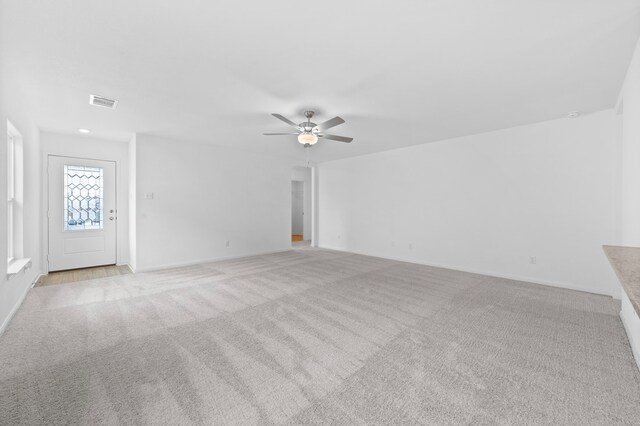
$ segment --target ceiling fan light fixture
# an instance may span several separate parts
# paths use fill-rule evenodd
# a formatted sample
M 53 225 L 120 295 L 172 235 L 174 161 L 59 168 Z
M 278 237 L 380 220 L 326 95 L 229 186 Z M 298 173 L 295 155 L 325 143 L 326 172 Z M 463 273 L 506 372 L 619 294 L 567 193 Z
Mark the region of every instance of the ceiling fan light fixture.
M 298 136 L 298 141 L 300 144 L 307 145 L 313 145 L 317 143 L 318 142 L 318 138 L 315 134 L 311 133 L 303 133 L 299 135 Z
M 276 118 L 295 128 L 297 133 L 264 133 L 264 135 L 296 135 L 298 142 L 306 148 L 314 145 L 318 142 L 320 137 L 324 140 L 332 140 L 347 143 L 349 143 L 354 139 L 350 137 L 340 136 L 325 133 L 325 130 L 339 125 L 345 123 L 345 120 L 338 116 L 319 124 L 310 121 L 314 114 L 314 112 L 309 110 L 304 113 L 307 121 L 298 124 L 279 114 L 273 113 L 272 115 Z

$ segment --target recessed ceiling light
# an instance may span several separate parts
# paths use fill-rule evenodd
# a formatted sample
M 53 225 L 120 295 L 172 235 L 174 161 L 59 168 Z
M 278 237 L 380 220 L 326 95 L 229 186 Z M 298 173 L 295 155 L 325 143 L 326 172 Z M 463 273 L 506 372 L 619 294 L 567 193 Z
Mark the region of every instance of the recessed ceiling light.
M 576 118 L 580 116 L 580 113 L 578 111 L 574 111 L 567 114 L 568 119 L 569 118 Z
M 91 130 L 82 128 L 77 129 L 78 131 L 78 132 L 86 134 L 91 133 Z

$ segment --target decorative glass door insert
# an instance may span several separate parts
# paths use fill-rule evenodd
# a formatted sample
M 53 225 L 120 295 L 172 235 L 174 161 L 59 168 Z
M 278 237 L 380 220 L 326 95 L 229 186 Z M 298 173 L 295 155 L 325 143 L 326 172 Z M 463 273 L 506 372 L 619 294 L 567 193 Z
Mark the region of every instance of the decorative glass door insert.
M 82 166 L 64 165 L 64 231 L 91 230 L 96 230 L 103 229 L 103 184 L 104 170 L 100 167 L 90 167 Z

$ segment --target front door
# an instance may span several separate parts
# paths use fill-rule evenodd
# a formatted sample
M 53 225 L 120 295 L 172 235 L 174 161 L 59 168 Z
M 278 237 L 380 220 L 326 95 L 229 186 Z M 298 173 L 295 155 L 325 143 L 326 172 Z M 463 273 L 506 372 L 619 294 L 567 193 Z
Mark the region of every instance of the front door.
M 64 270 L 103 265 L 116 264 L 116 162 L 55 156 L 50 155 L 48 159 L 49 193 L 48 211 L 49 229 L 49 271 Z

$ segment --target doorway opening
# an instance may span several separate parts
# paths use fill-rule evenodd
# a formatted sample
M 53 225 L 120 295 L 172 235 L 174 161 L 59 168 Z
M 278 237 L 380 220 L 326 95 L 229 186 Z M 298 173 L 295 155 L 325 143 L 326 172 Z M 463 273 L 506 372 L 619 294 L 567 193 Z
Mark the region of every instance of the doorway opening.
M 292 181 L 292 191 L 291 195 L 292 205 L 292 222 L 291 239 L 293 243 L 304 241 L 304 182 L 300 181 Z
M 311 174 L 309 168 L 297 167 L 293 169 L 291 185 L 291 236 L 292 246 L 298 247 L 300 246 L 311 245 L 311 229 L 312 225 L 311 204 Z
M 108 265 L 104 266 L 100 266 L 60 271 L 49 272 L 47 275 L 43 275 L 39 278 L 34 287 L 41 287 L 54 285 L 71 283 L 75 282 L 122 275 L 132 274 L 132 272 L 128 265 Z

